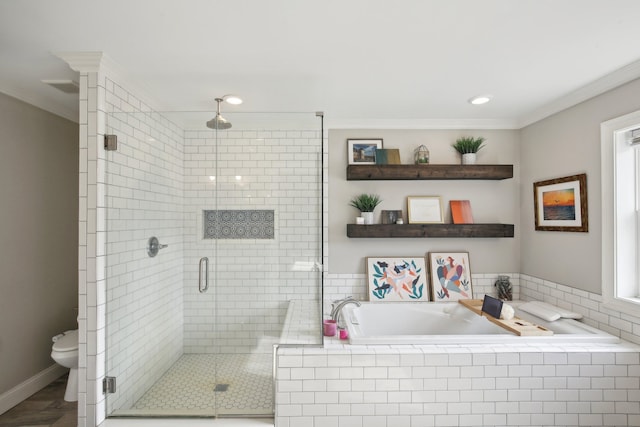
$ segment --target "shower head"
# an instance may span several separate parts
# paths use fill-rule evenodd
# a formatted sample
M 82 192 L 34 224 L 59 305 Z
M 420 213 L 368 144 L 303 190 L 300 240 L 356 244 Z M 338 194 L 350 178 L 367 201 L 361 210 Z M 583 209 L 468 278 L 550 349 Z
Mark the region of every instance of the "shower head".
M 207 127 L 212 129 L 223 130 L 231 128 L 232 124 L 221 116 L 220 111 L 220 103 L 224 100 L 221 98 L 214 98 L 217 103 L 217 111 L 215 117 L 210 120 L 206 122 Z

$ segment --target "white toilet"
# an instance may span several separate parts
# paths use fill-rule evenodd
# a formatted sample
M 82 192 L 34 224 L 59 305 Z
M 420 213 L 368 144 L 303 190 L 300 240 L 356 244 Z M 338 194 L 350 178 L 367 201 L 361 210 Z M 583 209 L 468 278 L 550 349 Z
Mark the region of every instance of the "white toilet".
M 74 402 L 78 400 L 78 330 L 69 330 L 52 338 L 53 342 L 51 357 L 55 361 L 60 365 L 64 367 L 70 368 L 67 385 L 64 397 L 64 401 Z

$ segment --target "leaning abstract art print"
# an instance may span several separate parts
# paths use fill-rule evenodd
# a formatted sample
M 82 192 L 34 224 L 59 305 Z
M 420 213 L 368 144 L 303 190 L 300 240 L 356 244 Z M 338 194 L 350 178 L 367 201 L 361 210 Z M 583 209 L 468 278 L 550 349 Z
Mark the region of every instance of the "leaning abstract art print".
M 424 257 L 413 257 L 366 257 L 366 263 L 368 290 L 369 301 L 429 301 L 429 297 L 425 261 Z
M 428 255 L 433 301 L 439 302 L 448 301 L 456 301 L 462 299 L 472 299 L 473 297 L 469 256 L 468 252 L 458 252 L 454 253 L 446 252 L 430 252 Z
M 535 229 L 543 231 L 563 231 L 588 232 L 587 196 L 586 183 L 586 174 L 571 176 L 538 182 L 534 182 Z

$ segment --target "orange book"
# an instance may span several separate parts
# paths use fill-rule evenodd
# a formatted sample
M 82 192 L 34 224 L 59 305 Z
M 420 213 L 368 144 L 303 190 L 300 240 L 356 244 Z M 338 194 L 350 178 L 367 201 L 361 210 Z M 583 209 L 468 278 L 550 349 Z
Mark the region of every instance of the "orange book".
M 452 215 L 453 223 L 456 224 L 472 224 L 474 223 L 469 200 L 450 200 L 450 206 Z

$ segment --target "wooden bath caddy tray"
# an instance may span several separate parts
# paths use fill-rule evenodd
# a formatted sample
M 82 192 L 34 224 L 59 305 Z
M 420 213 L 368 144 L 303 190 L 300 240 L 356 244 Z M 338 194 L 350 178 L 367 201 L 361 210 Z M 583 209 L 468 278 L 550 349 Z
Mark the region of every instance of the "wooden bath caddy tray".
M 517 317 L 507 320 L 496 318 L 482 311 L 483 300 L 479 299 L 468 299 L 466 300 L 457 300 L 460 304 L 479 315 L 485 317 L 490 321 L 516 335 L 521 336 L 544 336 L 553 335 L 553 331 Z

